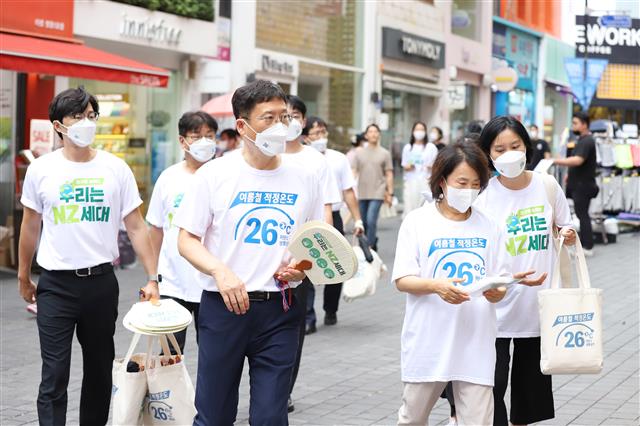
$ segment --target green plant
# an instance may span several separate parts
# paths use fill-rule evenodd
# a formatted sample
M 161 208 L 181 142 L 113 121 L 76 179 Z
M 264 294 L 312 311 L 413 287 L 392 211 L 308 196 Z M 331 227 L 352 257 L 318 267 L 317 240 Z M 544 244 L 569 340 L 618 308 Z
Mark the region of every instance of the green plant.
M 111 0 L 113 1 L 140 7 L 151 10 L 164 12 L 180 16 L 212 22 L 214 18 L 213 0 Z

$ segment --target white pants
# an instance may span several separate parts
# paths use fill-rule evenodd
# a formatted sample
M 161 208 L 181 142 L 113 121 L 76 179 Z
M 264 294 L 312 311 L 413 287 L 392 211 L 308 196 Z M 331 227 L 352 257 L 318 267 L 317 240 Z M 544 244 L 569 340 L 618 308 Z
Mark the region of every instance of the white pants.
M 492 425 L 494 410 L 493 387 L 458 381 L 452 382 L 456 410 L 457 425 Z M 401 407 L 398 412 L 398 425 L 427 425 L 430 413 L 446 386 L 447 382 L 431 382 L 415 383 L 405 382 L 404 387 Z
M 403 204 L 404 208 L 403 213 L 403 219 L 411 211 L 422 206 L 424 203 L 425 199 L 422 193 L 427 190 L 427 183 L 425 179 L 414 178 L 404 181 L 404 187 Z

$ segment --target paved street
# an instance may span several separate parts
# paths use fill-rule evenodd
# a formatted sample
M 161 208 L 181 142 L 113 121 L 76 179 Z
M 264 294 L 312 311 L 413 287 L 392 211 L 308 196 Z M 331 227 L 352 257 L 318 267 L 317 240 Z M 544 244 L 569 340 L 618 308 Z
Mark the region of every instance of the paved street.
M 377 293 L 372 297 L 341 305 L 338 325 L 333 327 L 322 326 L 322 292 L 317 293 L 316 310 L 319 314 L 318 333 L 307 337 L 300 374 L 293 397 L 296 409 L 289 419 L 292 425 L 394 424 L 401 394 L 400 371 L 400 334 L 404 309 L 404 296 L 388 285 L 388 276 L 380 281 Z M 638 267 L 640 236 L 636 235 L 621 235 L 616 244 L 596 247 L 596 256 L 588 260 L 593 286 L 604 289 L 605 367 L 601 375 L 554 376 L 556 419 L 544 424 L 555 425 L 576 424 L 637 425 L 639 421 L 638 385 L 639 353 L 638 289 L 640 281 Z M 40 373 L 39 348 L 34 317 L 26 312 L 17 292 L 16 280 L 5 273 L 0 289 L 2 333 L 0 371 L 1 376 L 0 425 L 37 424 L 36 401 Z M 72 376 L 69 386 L 68 424 L 77 424 L 79 396 L 81 381 L 81 356 L 79 346 L 75 342 L 72 364 Z M 128 271 L 118 271 L 121 289 L 120 318 L 135 300 L 138 288 L 144 277 L 141 267 Z M 391 269 L 399 218 L 381 222 L 381 255 Z M 246 424 L 248 417 L 248 381 L 245 369 L 241 390 L 238 424 Z M 194 332 L 190 330 L 187 346 L 187 364 L 195 382 L 196 365 Z M 119 357 L 126 351 L 131 335 L 119 323 L 116 335 L 116 351 Z M 448 407 L 442 399 L 430 417 L 431 424 L 448 424 Z

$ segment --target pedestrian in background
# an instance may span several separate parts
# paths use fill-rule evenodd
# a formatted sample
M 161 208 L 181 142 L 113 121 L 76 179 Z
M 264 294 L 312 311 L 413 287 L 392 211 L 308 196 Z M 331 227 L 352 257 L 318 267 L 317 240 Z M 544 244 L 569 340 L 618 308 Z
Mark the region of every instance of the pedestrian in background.
M 543 139 L 539 137 L 539 131 L 538 126 L 534 124 L 530 126 L 529 133 L 531 144 L 532 149 L 531 158 L 527 165 L 527 170 L 534 170 L 535 168 L 542 159 L 547 159 L 551 158 L 551 153 L 550 148 L 547 142 Z
M 73 337 L 75 331 L 82 350 L 83 375 L 80 402 L 79 423 L 85 425 L 107 424 L 112 388 L 112 368 L 115 352 L 113 339 L 118 311 L 119 286 L 111 264 L 118 258 L 118 230 L 123 220 L 134 249 L 149 277 L 143 290 L 145 299 L 159 296 L 156 263 L 147 228 L 138 207 L 142 204 L 132 171 L 124 161 L 109 153 L 91 148 L 96 132 L 99 107 L 96 98 L 81 88 L 66 90 L 54 97 L 49 106 L 49 117 L 54 129 L 63 141 L 63 148 L 39 157 L 27 169 L 21 201 L 24 207 L 19 244 L 19 264 L 18 277 L 20 294 L 27 303 L 38 302 L 37 321 L 42 361 L 42 376 L 37 401 L 38 418 L 41 425 L 62 425 L 66 423 L 68 387 Z M 31 279 L 31 263 L 39 239 L 37 262 L 43 269 L 37 287 Z
M 566 244 L 574 244 L 576 235 L 571 228 L 571 218 L 567 200 L 558 183 L 550 176 L 524 170 L 532 153 L 532 143 L 524 126 L 515 117 L 501 116 L 493 119 L 485 125 L 478 142 L 489 160 L 491 169 L 499 171 L 499 175 L 490 179 L 486 190 L 481 193 L 475 205 L 499 225 L 508 270 L 534 270 L 547 276 L 541 286 L 531 287 L 519 285 L 512 286 L 505 298 L 496 304 L 497 326 L 494 398 L 495 407 L 493 425 L 499 426 L 532 424 L 555 417 L 551 376 L 542 374 L 540 370 L 540 330 L 538 306 L 538 291 L 549 287 L 558 253 L 553 243 L 555 232 L 561 232 Z M 555 199 L 550 202 L 544 178 L 553 179 Z M 508 416 L 504 399 L 510 377 L 511 388 L 510 401 L 511 412 Z
M 184 160 L 164 170 L 156 182 L 150 201 L 146 219 L 150 225 L 150 234 L 155 253 L 158 254 L 158 270 L 162 276 L 161 297 L 175 300 L 192 314 L 196 331 L 196 341 L 198 341 L 198 317 L 202 288 L 194 284 L 193 278 L 197 270 L 178 253 L 178 229 L 173 222 L 186 192 L 193 184 L 195 173 L 200 167 L 213 158 L 216 151 L 215 139 L 218 126 L 214 118 L 202 111 L 184 113 L 178 122 L 179 144 L 184 153 Z M 174 334 L 181 350 L 184 354 L 187 329 Z
M 436 126 L 435 126 L 431 128 L 429 135 L 429 142 L 435 143 L 434 144 L 438 150 L 439 151 L 445 147 L 446 145 L 444 142 L 444 135 L 442 129 Z
M 599 190 L 595 179 L 596 173 L 596 143 L 589 129 L 590 120 L 588 114 L 584 112 L 574 112 L 572 120 L 572 131 L 578 138 L 570 157 L 554 159 L 554 164 L 569 167 L 567 182 L 567 196 L 573 199 L 575 212 L 580 222 L 580 237 L 585 256 L 593 256 L 594 241 L 589 208 L 591 199 L 597 197 Z
M 503 243 L 497 226 L 486 216 L 472 205 L 481 190 L 487 186 L 489 171 L 484 153 L 474 143 L 454 143 L 441 150 L 435 161 L 430 186 L 436 202 L 427 204 L 409 214 L 404 220 L 399 231 L 392 279 L 400 291 L 407 293 L 405 315 L 401 338 L 403 395 L 398 417 L 398 425 L 414 425 L 427 423 L 430 411 L 450 380 L 455 400 L 457 421 L 461 425 L 487 425 L 492 423 L 494 406 L 492 389 L 494 381 L 496 324 L 495 304 L 503 298 L 507 290 L 503 287 L 486 291 L 483 297 L 471 297 L 460 288 L 486 276 L 493 277 L 506 273 Z M 513 274 L 528 284 L 535 285 L 542 281 L 525 279 L 531 272 Z M 465 269 L 465 265 L 481 265 L 474 274 Z
M 434 144 L 427 142 L 426 137 L 427 125 L 423 122 L 416 122 L 413 126 L 409 143 L 404 146 L 401 158 L 402 158 L 401 165 L 404 171 L 403 175 L 404 183 L 403 199 L 404 205 L 403 218 L 411 211 L 421 206 L 424 201 L 424 194 L 428 188 L 428 183 L 431 173 L 431 169 L 437 155 L 438 151 Z
M 219 142 L 217 144 L 216 154 L 216 158 L 223 156 L 226 153 L 230 153 L 240 148 L 241 143 L 240 138 L 236 130 L 231 128 L 227 128 L 220 132 Z
M 381 206 L 383 202 L 391 206 L 394 194 L 393 177 L 393 167 L 389 151 L 379 145 L 380 141 L 380 128 L 375 124 L 371 124 L 366 127 L 364 134 L 368 145 L 356 151 L 353 168 L 358 180 L 358 192 L 360 212 L 363 218 L 366 237 L 373 249 L 377 251 L 377 223 Z
M 358 133 L 352 137 L 351 146 L 346 155 L 352 167 L 354 162 L 356 153 L 358 149 L 363 147 L 366 140 L 363 133 Z

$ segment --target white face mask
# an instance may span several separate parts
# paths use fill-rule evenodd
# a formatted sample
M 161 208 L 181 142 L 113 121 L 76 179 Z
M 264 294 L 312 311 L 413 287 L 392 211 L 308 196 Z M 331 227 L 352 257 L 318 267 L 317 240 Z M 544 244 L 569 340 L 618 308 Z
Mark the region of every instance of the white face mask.
M 438 140 L 439 138 L 439 134 L 436 132 L 431 132 L 429 135 L 429 140 L 430 142 L 434 142 Z
M 500 174 L 508 178 L 514 178 L 520 175 L 524 171 L 526 163 L 526 156 L 524 151 L 512 150 L 502 154 L 496 159 L 492 161 L 495 168 Z
M 255 145 L 265 156 L 272 157 L 285 152 L 287 134 L 289 128 L 282 123 L 279 122 L 260 133 L 256 132 L 256 139 L 252 140 L 245 136 L 249 140 L 255 144 Z M 245 123 L 249 128 L 255 132 L 255 131 L 245 120 Z
M 302 130 L 302 125 L 300 121 L 296 119 L 292 119 L 289 124 L 288 129 L 286 141 L 293 141 L 297 139 L 301 134 L 303 129 Z
M 533 139 L 537 139 L 538 137 L 538 132 L 536 131 L 531 131 L 530 134 L 530 138 Z
M 224 140 L 222 141 L 220 141 L 217 145 L 220 150 L 224 152 L 227 150 L 228 146 L 228 141 Z
M 92 121 L 87 118 L 82 119 L 84 120 L 79 121 L 68 127 L 65 126 L 60 123 L 62 127 L 66 128 L 67 132 L 66 136 L 77 146 L 82 148 L 87 147 L 92 144 L 96 133 L 96 123 Z
M 425 136 L 426 136 L 426 132 L 422 130 L 417 130 L 413 132 L 413 136 L 415 140 L 421 141 L 424 140 Z
M 328 142 L 327 138 L 323 138 L 310 142 L 311 147 L 315 148 L 317 150 L 322 153 L 324 153 L 325 152 L 327 148 Z
M 480 189 L 465 188 L 461 189 L 452 187 L 446 184 L 446 199 L 449 206 L 461 213 L 465 213 L 469 209 L 480 193 Z
M 188 152 L 197 162 L 204 163 L 212 159 L 215 154 L 216 150 L 216 142 L 213 140 L 208 138 L 202 137 L 191 144 L 186 152 Z

